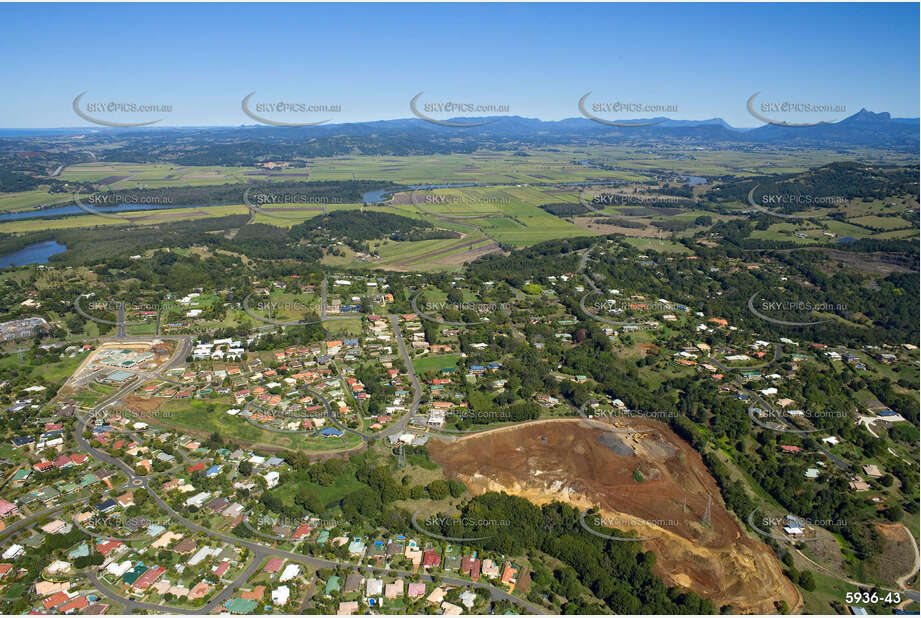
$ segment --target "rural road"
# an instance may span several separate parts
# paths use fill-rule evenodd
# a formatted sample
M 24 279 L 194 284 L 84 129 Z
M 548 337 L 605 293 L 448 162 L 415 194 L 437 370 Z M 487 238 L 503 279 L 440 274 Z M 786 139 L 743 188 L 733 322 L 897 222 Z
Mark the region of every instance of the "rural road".
M 120 339 L 126 337 L 125 312 L 125 303 L 121 301 L 118 305 L 117 318 L 118 325 L 117 327 L 116 338 Z
M 421 402 L 422 394 L 422 389 L 408 353 L 399 323 L 399 315 L 388 315 L 396 342 L 402 359 L 406 367 L 408 376 L 412 385 L 414 392 L 413 400 L 408 411 L 389 428 L 374 434 L 367 434 L 344 425 L 337 419 L 328 402 L 321 398 L 326 408 L 328 421 L 339 429 L 359 436 L 366 442 L 380 438 L 384 438 L 390 435 L 403 433 L 411 419 L 416 413 Z M 340 380 L 344 377 L 340 375 Z
M 802 435 L 803 431 L 796 428 L 792 421 L 781 414 L 777 411 L 762 397 L 757 393 L 746 388 L 737 383 L 738 388 L 743 391 L 754 401 L 755 401 L 767 410 L 771 412 L 772 418 L 781 420 L 783 424 L 791 428 L 791 432 Z M 832 453 L 824 446 L 819 442 L 818 450 L 819 450 L 840 469 L 845 471 L 850 469 L 851 465 L 844 459 Z
M 327 299 L 328 277 L 325 273 L 324 277 L 321 283 L 321 306 L 320 317 L 321 321 L 327 319 Z
M 389 318 L 399 351 L 402 359 L 404 363 L 414 391 L 413 400 L 407 413 L 391 428 L 382 433 L 381 437 L 397 433 L 403 433 L 409 422 L 416 413 L 420 405 L 423 393 L 422 389 L 407 349 L 399 322 L 399 316 L 391 314 Z
M 879 587 L 874 584 L 863 583 L 833 572 L 822 565 L 816 562 L 807 556 L 800 550 L 794 548 L 797 554 L 808 562 L 834 578 L 839 579 L 858 587 L 869 589 L 880 588 L 878 589 L 894 592 L 898 592 L 918 603 L 921 598 L 918 591 L 907 589 L 896 589 L 884 587 Z M 908 576 L 914 575 L 914 569 Z
M 903 525 L 910 539 L 913 549 L 913 554 L 915 558 L 914 564 L 909 572 L 897 578 L 896 582 L 899 587 L 907 588 L 909 582 L 918 571 L 921 566 L 921 556 L 919 556 L 919 547 L 911 531 L 908 527 Z M 918 593 L 914 591 L 910 591 L 916 593 L 912 600 L 919 601 Z
M 594 247 L 590 247 L 586 249 L 581 258 L 576 272 L 583 272 L 587 264 L 587 262 Z M 594 287 L 594 283 L 590 283 L 593 287 Z

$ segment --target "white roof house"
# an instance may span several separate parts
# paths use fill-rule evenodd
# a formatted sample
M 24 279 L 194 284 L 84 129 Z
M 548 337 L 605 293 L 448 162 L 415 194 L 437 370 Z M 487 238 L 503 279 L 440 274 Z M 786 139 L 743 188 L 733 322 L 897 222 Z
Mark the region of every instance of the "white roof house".
M 286 605 L 290 597 L 290 592 L 287 586 L 282 585 L 272 591 L 271 596 L 273 602 L 277 605 L 281 606 Z
M 378 596 L 382 594 L 383 590 L 383 580 L 378 578 L 368 578 L 366 585 L 366 596 L 369 597 Z
M 68 573 L 71 569 L 71 563 L 59 560 L 55 560 L 44 569 L 49 574 Z
M 219 555 L 222 551 L 221 548 L 213 548 L 206 545 L 199 549 L 186 563 L 190 566 L 195 566 L 207 559 L 207 558 Z
M 211 496 L 211 492 L 201 492 L 186 500 L 185 503 L 186 506 L 194 506 L 199 508 L 204 505 L 207 499 Z
M 459 594 L 459 599 L 462 604 L 469 610 L 474 606 L 476 599 L 476 594 L 471 591 L 467 590 Z
M 2 555 L 3 560 L 8 560 L 17 558 L 24 553 L 24 546 L 17 544 L 12 544 Z
M 297 577 L 300 571 L 300 566 L 296 564 L 288 564 L 284 569 L 281 574 L 279 578 L 279 582 L 285 582 Z
M 236 517 L 243 513 L 245 508 L 241 503 L 235 502 L 230 505 L 224 509 L 221 514 L 225 517 Z
M 433 409 L 430 413 L 427 423 L 430 426 L 440 427 L 444 425 L 445 421 L 445 411 L 440 409 Z
M 116 577 L 120 577 L 130 570 L 132 568 L 132 564 L 130 560 L 125 560 L 124 562 L 118 563 L 114 561 L 109 564 L 106 568 L 106 572 Z

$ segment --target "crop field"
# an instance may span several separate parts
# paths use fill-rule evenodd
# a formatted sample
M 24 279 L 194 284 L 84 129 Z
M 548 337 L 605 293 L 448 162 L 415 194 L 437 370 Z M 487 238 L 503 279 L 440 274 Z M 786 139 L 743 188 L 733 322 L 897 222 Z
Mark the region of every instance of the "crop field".
M 791 173 L 840 159 L 848 153 L 818 150 L 779 153 L 773 152 L 701 151 L 689 148 L 673 147 L 666 151 L 654 152 L 629 146 L 600 146 L 590 151 L 569 147 L 550 150 L 531 149 L 526 157 L 502 152 L 401 157 L 367 156 L 323 157 L 295 163 L 304 166 L 269 170 L 253 166 L 185 166 L 166 163 L 133 163 L 90 161 L 66 167 L 57 178 L 66 182 L 89 182 L 108 189 L 151 189 L 174 186 L 202 186 L 259 181 L 386 180 L 406 184 L 472 183 L 477 184 L 543 184 L 600 180 L 641 181 L 658 172 L 705 176 L 731 174 L 740 175 Z M 43 190 L 0 196 L 0 210 L 26 209 L 68 200 L 68 194 L 61 194 L 61 200 Z M 911 156 L 894 153 L 874 153 L 883 163 L 910 163 Z M 854 157 L 869 155 L 855 151 Z M 596 164 L 601 164 L 610 169 L 600 169 Z
M 612 159 L 609 163 L 625 169 L 643 172 L 660 169 L 700 176 L 731 174 L 743 176 L 766 174 L 781 174 L 797 172 L 850 157 L 866 159 L 867 153 L 857 150 L 842 153 L 836 150 L 813 150 L 787 151 L 781 154 L 774 152 L 745 152 L 714 150 L 704 151 L 691 148 L 684 149 L 672 148 L 661 153 L 652 154 L 645 150 L 617 148 L 600 148 L 593 151 L 593 161 L 605 157 Z M 914 159 L 910 156 L 897 153 L 875 153 L 878 157 L 888 163 L 911 163 Z
M 883 239 L 917 239 L 919 235 L 919 231 L 915 229 L 913 230 L 903 230 L 879 233 L 872 236 L 872 238 Z
M 637 248 L 684 252 L 675 240 L 691 236 L 705 229 L 699 225 L 670 228 L 656 223 L 692 222 L 703 214 L 716 222 L 740 215 L 719 215 L 701 210 L 607 206 L 598 210 L 617 218 L 609 222 L 598 216 L 558 216 L 540 209 L 541 204 L 578 204 L 582 186 L 594 187 L 595 192 L 612 191 L 601 183 L 618 181 L 626 183 L 614 191 L 630 195 L 647 191 L 634 182 L 646 182 L 673 173 L 677 176 L 747 175 L 799 171 L 840 158 L 841 152 L 815 150 L 778 152 L 702 151 L 676 146 L 654 151 L 632 146 L 601 146 L 590 148 L 529 149 L 528 153 L 488 152 L 446 155 L 325 157 L 293 162 L 294 167 L 269 170 L 257 167 L 187 166 L 164 163 L 89 162 L 67 167 L 59 177 L 66 181 L 92 182 L 104 190 L 272 181 L 377 180 L 406 184 L 463 183 L 497 185 L 414 190 L 398 193 L 387 202 L 365 208 L 366 212 L 386 212 L 421 220 L 461 234 L 459 238 L 404 242 L 381 239 L 368 242 L 375 258 L 360 257 L 342 243 L 343 256 L 327 255 L 322 263 L 335 266 L 410 271 L 452 271 L 487 253 L 530 246 L 547 240 L 621 233 Z M 850 200 L 844 209 L 845 221 L 829 218 L 834 209 L 818 208 L 797 214 L 817 216 L 805 222 L 778 219 L 766 230 L 752 231 L 752 238 L 808 244 L 820 241 L 833 245 L 841 237 L 893 239 L 918 238 L 918 229 L 902 216 L 917 205 L 917 197 L 909 195 L 881 200 Z M 118 218 L 88 215 L 0 223 L 0 234 L 130 224 L 145 225 L 249 213 L 241 204 L 133 211 Z M 287 228 L 322 214 L 322 205 L 278 204 L 250 217 L 251 222 Z M 71 199 L 69 194 L 53 194 L 40 190 L 0 195 L 0 210 L 21 210 Z M 329 204 L 326 212 L 358 209 L 360 204 Z M 744 200 L 728 206 L 739 213 L 752 209 Z M 132 327 L 132 334 L 150 334 L 152 325 Z M 228 317 L 225 325 L 238 322 Z M 625 221 L 642 224 L 634 228 Z
M 823 220 L 822 223 L 829 231 L 839 236 L 848 236 L 856 238 L 860 238 L 868 236 L 872 234 L 869 230 L 844 222 L 831 219 L 827 220 Z
M 634 179 L 637 175 L 620 171 L 600 170 L 574 163 L 575 151 L 563 150 L 559 152 L 531 151 L 527 158 L 504 153 L 486 153 L 399 157 L 348 157 L 320 158 L 312 160 L 310 166 L 311 180 L 385 179 L 404 184 L 458 184 L 576 182 L 601 176 L 612 179 Z
M 752 232 L 751 237 L 764 240 L 770 240 L 794 242 L 807 243 L 814 242 L 816 236 L 822 236 L 822 230 L 814 227 L 804 228 L 797 224 L 784 222 L 772 224 L 767 230 L 756 230 Z M 806 235 L 810 238 L 798 238 L 793 235 L 798 232 Z
M 582 236 L 588 234 L 585 230 L 546 212 L 534 205 L 554 201 L 554 198 L 535 188 L 519 187 L 491 188 L 457 188 L 415 192 L 412 196 L 402 195 L 395 207 L 403 214 L 407 208 L 414 208 L 427 219 L 439 226 L 457 230 L 476 238 L 478 232 L 503 245 L 518 246 L 527 246 L 555 238 Z
M 259 168 L 211 166 L 182 166 L 166 164 L 140 163 L 92 162 L 69 166 L 60 173 L 60 180 L 75 182 L 89 182 L 104 186 L 109 189 L 149 189 L 178 186 L 199 186 L 249 182 L 247 173 L 259 172 Z
M 527 246 L 553 239 L 578 237 L 588 235 L 585 230 L 542 211 L 533 206 L 532 214 L 526 215 L 522 214 L 506 219 L 489 219 L 475 220 L 477 224 L 481 226 L 485 234 L 502 244 L 514 246 Z
M 412 242 L 401 242 L 387 241 L 379 245 L 376 250 L 381 257 L 380 261 L 374 264 L 383 267 L 392 267 L 396 268 L 411 260 L 422 258 L 412 264 L 413 270 L 425 270 L 425 266 L 430 264 L 435 258 L 454 252 L 450 249 L 463 242 L 465 243 L 474 240 L 487 241 L 487 239 L 478 234 L 461 239 L 441 239 Z M 426 258 L 429 254 L 433 257 Z
M 912 225 L 907 221 L 900 217 L 888 217 L 872 215 L 850 218 L 846 221 L 858 225 L 873 228 L 878 228 L 887 231 L 904 228 Z
M 498 214 L 514 215 L 516 206 L 527 206 L 528 202 L 513 194 L 513 188 L 499 187 L 478 187 L 470 188 L 437 189 L 430 191 L 418 190 L 402 196 L 401 202 L 407 202 L 422 213 L 460 217 L 488 216 Z
M 44 206 L 48 206 L 65 203 L 72 201 L 72 196 L 68 193 L 51 193 L 46 190 L 40 189 L 20 192 L 16 193 L 0 193 L 0 212 L 13 212 L 23 210 L 30 210 Z
M 161 223 L 248 213 L 247 206 L 242 205 L 233 205 L 145 210 L 134 211 L 120 215 L 120 218 L 98 215 L 81 215 L 50 219 L 34 219 L 4 222 L 0 223 L 0 233 L 17 233 L 50 230 L 131 224 L 136 225 L 149 225 Z
M 325 208 L 321 205 L 287 204 L 273 204 L 272 208 L 258 207 L 262 212 L 253 214 L 251 222 L 288 228 L 323 214 Z M 349 210 L 355 210 L 361 208 L 361 204 L 330 204 L 326 206 L 326 213 Z M 244 213 L 249 211 L 244 204 Z

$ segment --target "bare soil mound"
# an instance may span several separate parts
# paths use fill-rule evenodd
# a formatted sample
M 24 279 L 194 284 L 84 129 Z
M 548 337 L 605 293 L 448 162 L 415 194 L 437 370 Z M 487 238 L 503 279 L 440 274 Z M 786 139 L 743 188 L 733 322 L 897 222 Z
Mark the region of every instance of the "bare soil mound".
M 780 564 L 767 546 L 747 536 L 722 503 L 718 487 L 697 452 L 662 423 L 644 419 L 618 420 L 617 433 L 605 431 L 577 418 L 533 422 L 468 436 L 452 442 L 430 441 L 430 456 L 443 467 L 448 477 L 461 479 L 473 492 L 504 491 L 542 505 L 559 499 L 584 509 L 599 507 L 602 525 L 636 533 L 638 537 L 651 539 L 642 544 L 657 554 L 657 573 L 668 585 L 680 585 L 714 601 L 717 607 L 730 603 L 736 612 L 775 613 L 774 601 L 785 600 L 793 612 L 803 603 L 797 589 L 783 576 Z M 594 517 L 585 518 L 591 526 Z
M 865 566 L 873 576 L 892 585 L 900 585 L 900 579 L 907 574 L 912 573 L 917 567 L 918 558 L 907 528 L 901 523 L 879 523 L 875 526 L 882 536 L 883 542 L 882 552 L 868 560 Z

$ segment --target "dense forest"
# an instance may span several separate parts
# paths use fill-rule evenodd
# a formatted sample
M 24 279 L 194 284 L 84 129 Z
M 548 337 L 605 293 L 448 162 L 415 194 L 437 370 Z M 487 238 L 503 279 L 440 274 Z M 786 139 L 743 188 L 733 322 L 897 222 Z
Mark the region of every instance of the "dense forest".
M 34 175 L 12 170 L 6 169 L 0 166 L 0 193 L 9 192 L 9 193 L 27 191 L 36 189 L 41 185 L 57 185 L 59 182 L 52 179 L 38 177 Z
M 829 197 L 882 199 L 896 195 L 917 195 L 919 189 L 917 168 L 870 166 L 853 162 L 837 162 L 800 173 L 771 176 L 761 176 L 719 184 L 701 196 L 704 202 L 747 202 L 749 192 L 757 186 L 755 202 L 759 204 L 761 195 L 807 195 L 817 198 Z M 823 204 L 790 204 L 781 210 L 793 212 Z M 835 203 L 827 203 L 826 207 L 835 208 Z

